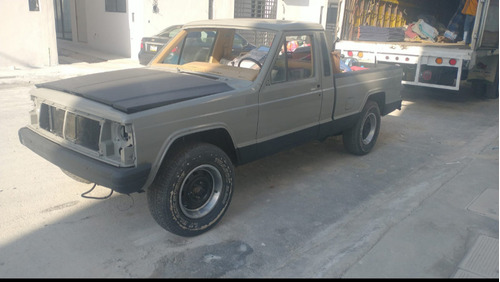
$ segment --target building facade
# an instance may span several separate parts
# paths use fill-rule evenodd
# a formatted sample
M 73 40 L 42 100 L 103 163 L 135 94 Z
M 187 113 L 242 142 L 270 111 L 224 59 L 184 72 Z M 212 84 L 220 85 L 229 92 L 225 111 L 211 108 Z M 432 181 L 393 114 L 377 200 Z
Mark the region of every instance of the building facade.
M 37 67 L 57 65 L 57 42 L 62 40 L 81 46 L 129 58 L 137 58 L 140 48 L 140 41 L 143 36 L 150 36 L 171 25 L 182 24 L 196 20 L 232 18 L 264 18 L 309 21 L 321 23 L 327 28 L 332 28 L 332 18 L 336 18 L 336 4 L 338 0 L 185 0 L 179 1 L 169 0 L 29 0 L 0 0 L 0 37 L 10 44 L 0 44 L 0 67 Z
M 53 0 L 23 1 L 0 0 L 0 67 L 11 67 L 24 68 L 57 65 L 58 59 L 56 35 L 54 22 L 55 22 L 53 6 Z

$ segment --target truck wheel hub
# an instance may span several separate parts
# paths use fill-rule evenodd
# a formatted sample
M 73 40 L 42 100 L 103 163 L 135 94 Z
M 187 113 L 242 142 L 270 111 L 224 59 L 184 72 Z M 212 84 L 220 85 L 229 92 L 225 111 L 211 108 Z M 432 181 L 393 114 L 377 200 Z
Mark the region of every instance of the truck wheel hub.
M 362 141 L 365 145 L 369 144 L 372 140 L 375 134 L 376 124 L 377 122 L 375 114 L 371 113 L 365 118 L 364 124 L 362 128 Z
M 218 170 L 214 167 L 210 165 L 202 165 L 192 170 L 186 177 L 182 184 L 179 199 L 182 212 L 189 218 L 199 218 L 204 216 L 210 212 L 218 201 L 222 187 L 222 178 Z

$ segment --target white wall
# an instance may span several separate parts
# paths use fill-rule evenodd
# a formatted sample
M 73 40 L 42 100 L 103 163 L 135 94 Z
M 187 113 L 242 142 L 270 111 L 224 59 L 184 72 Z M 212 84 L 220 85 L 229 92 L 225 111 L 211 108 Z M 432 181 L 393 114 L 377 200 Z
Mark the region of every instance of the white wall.
M 130 13 L 130 8 L 127 4 L 127 13 L 105 12 L 105 1 L 101 0 L 86 0 L 87 32 L 87 42 L 89 47 L 106 52 L 129 57 L 131 52 L 129 19 Z M 76 31 L 73 27 L 73 38 L 75 38 Z M 73 14 L 71 18 L 75 18 Z
M 166 0 L 158 0 L 158 13 L 153 13 L 153 1 L 143 1 L 143 6 L 144 36 L 150 36 L 156 34 L 161 30 L 171 25 L 184 24 L 192 21 L 208 19 L 209 13 L 209 0 L 182 0 L 178 1 Z M 234 0 L 213 0 L 213 12 L 214 18 L 233 18 L 234 14 Z
M 279 0 L 277 10 L 277 19 L 284 20 L 293 20 L 320 23 L 325 27 L 326 20 L 326 16 L 328 5 L 328 0 Z
M 29 11 L 28 1 L 0 0 L 0 67 L 9 67 L 13 66 L 19 68 L 48 66 L 57 65 L 57 46 L 55 28 L 54 9 L 52 0 L 39 0 L 40 7 L 40 11 Z
M 158 0 L 158 13 L 154 13 L 153 10 L 152 1 L 144 1 L 144 36 L 150 36 L 171 25 L 182 24 L 195 20 L 208 19 L 208 0 L 184 0 L 180 1 L 162 0 Z
M 213 7 L 214 5 L 213 12 L 213 18 L 216 19 L 230 19 L 234 18 L 234 0 L 214 0 Z
M 140 45 L 141 39 L 144 35 L 144 16 L 146 3 L 150 4 L 149 3 L 153 1 L 145 1 L 129 0 L 127 4 L 127 10 L 129 14 L 130 38 L 129 36 L 130 52 L 129 58 L 138 59 L 138 54 L 140 50 Z
M 184 0 L 180 1 L 162 0 L 157 0 L 157 12 L 153 12 L 153 7 L 154 1 L 145 1 L 129 0 L 127 9 L 129 13 L 130 39 L 131 52 L 130 54 L 131 58 L 137 58 L 140 48 L 141 37 L 154 35 L 165 28 L 172 25 L 184 24 L 192 21 L 209 19 L 209 0 Z M 213 0 L 213 18 L 234 18 L 234 0 Z M 132 20 L 132 13 L 134 19 Z

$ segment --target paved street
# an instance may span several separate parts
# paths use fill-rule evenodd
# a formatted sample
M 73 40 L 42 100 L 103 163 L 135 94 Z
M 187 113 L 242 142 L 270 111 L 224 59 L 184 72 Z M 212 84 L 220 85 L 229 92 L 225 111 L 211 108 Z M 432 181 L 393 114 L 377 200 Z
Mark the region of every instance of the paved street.
M 379 139 L 373 151 L 365 156 L 352 156 L 345 151 L 340 137 L 330 138 L 323 142 L 313 142 L 237 168 L 235 189 L 231 205 L 221 222 L 211 231 L 195 238 L 183 238 L 164 231 L 149 214 L 145 193 L 128 195 L 115 193 L 107 200 L 86 199 L 80 196 L 92 185 L 75 182 L 60 170 L 19 143 L 17 130 L 27 124 L 30 107 L 29 91 L 34 88 L 34 83 L 93 72 L 140 66 L 130 60 L 116 60 L 94 64 L 82 63 L 29 72 L 0 72 L 0 157 L 0 277 L 132 277 L 222 277 L 226 278 L 297 277 L 420 277 L 424 278 L 473 277 L 498 277 L 498 241 L 499 139 L 498 100 L 485 100 L 474 95 L 467 86 L 459 92 L 404 87 L 403 108 L 383 118 Z M 110 190 L 98 186 L 91 196 L 106 196 Z

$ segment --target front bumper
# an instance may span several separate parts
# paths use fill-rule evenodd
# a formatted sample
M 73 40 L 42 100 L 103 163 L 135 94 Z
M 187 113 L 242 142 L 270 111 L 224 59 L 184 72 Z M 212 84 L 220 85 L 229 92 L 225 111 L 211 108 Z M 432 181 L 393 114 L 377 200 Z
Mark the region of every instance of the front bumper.
M 37 154 L 59 167 L 71 173 L 89 181 L 121 193 L 127 194 L 140 191 L 146 182 L 151 169 L 151 164 L 143 164 L 136 167 L 116 167 L 91 158 L 61 146 L 43 137 L 26 127 L 22 127 L 18 132 L 21 143 Z

